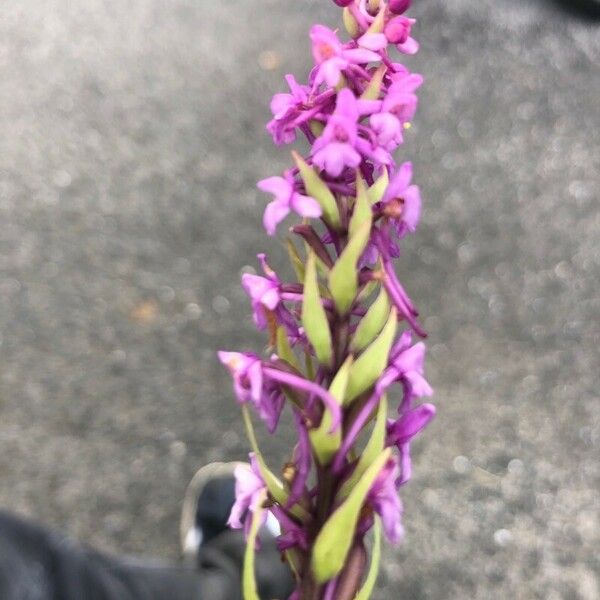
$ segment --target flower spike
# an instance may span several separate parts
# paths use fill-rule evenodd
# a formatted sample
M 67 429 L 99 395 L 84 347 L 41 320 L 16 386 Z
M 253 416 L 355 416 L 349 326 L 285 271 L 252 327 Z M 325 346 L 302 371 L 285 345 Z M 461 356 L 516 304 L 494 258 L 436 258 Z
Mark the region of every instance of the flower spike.
M 407 141 L 409 125 L 416 115 L 423 78 L 395 60 L 393 53 L 408 57 L 420 49 L 412 31 L 417 21 L 405 15 L 412 0 L 332 0 L 342 11 L 343 24 L 351 39 L 343 41 L 341 32 L 316 23 L 309 31 L 314 67 L 303 82 L 287 74 L 287 88 L 271 100 L 272 119 L 266 126 L 276 145 L 291 144 L 304 137 L 309 147 L 304 154 L 292 149 L 293 164 L 282 174 L 259 180 L 258 189 L 269 195 L 262 221 L 267 234 L 274 237 L 284 219 L 294 219 L 286 246 L 296 279 L 286 282 L 269 265 L 264 254 L 258 255 L 263 273 L 242 275 L 242 286 L 250 300 L 255 326 L 268 334 L 267 359 L 253 353 L 219 352 L 219 358 L 229 371 L 254 453 L 249 467 L 237 469 L 237 498 L 229 523 L 244 528 L 249 536 L 244 588 L 247 600 L 257 598 L 252 578 L 255 540 L 267 512 L 281 524 L 278 547 L 292 566 L 298 585 L 292 597 L 305 600 L 367 599 L 373 590 L 378 569 L 380 531 L 392 544 L 401 541 L 403 508 L 398 491 L 411 477 L 410 446 L 435 416 L 435 406 L 421 401 L 434 393 L 424 374 L 425 344 L 412 336 L 426 337 L 417 309 L 395 271 L 395 262 L 407 237 L 417 232 L 423 204 L 419 188 L 413 181 L 413 163 L 395 161 L 394 152 Z M 282 459 L 281 481 L 267 466 L 259 450 L 249 410 L 256 412 L 270 434 L 275 432 L 280 421 L 293 419 L 294 439 Z M 373 527 L 377 541 L 369 568 L 363 539 Z

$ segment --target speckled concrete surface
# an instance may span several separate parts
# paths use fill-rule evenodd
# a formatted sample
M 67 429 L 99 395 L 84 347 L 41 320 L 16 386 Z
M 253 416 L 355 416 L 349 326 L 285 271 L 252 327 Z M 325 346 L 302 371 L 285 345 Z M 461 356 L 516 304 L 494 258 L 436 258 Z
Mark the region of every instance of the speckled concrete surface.
M 86 0 L 25 0 L 1 3 L 0 20 L 0 505 L 58 526 L 105 549 L 176 557 L 179 498 L 198 464 L 218 458 L 241 458 L 246 448 L 227 377 L 213 357 L 218 347 L 259 348 L 238 274 L 266 246 L 277 263 L 278 243 L 264 244 L 259 222 L 265 199 L 255 191 L 254 181 L 282 169 L 289 159 L 273 148 L 264 130 L 269 94 L 279 89 L 284 72 L 307 73 L 307 30 L 314 19 L 334 25 L 337 14 L 328 1 Z M 600 423 L 598 356 L 600 337 L 600 182 L 600 30 L 541 1 L 414 0 L 423 51 L 409 64 L 427 75 L 421 109 L 403 152 L 412 159 L 427 202 L 420 234 L 407 244 L 400 273 L 421 309 L 431 336 L 428 376 L 436 388 L 440 417 L 416 446 L 415 478 L 404 494 L 407 540 L 396 552 L 388 549 L 378 599 L 599 599 Z M 265 442 L 272 453 L 282 442 Z

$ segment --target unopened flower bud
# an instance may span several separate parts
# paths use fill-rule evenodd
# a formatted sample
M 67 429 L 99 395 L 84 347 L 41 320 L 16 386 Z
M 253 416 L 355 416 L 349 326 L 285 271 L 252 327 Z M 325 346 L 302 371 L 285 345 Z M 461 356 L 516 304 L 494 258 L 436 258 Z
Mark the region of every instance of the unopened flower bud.
M 390 11 L 395 14 L 402 14 L 410 8 L 412 0 L 389 0 L 388 6 Z
M 380 0 L 368 0 L 367 4 L 367 8 L 370 14 L 374 15 L 378 12 L 380 5 Z
M 346 7 L 353 3 L 355 1 L 353 0 L 333 0 L 335 4 L 341 7 Z
M 348 8 L 344 8 L 343 15 L 343 21 L 346 29 L 349 34 L 352 38 L 356 38 L 360 36 L 361 31 L 358 23 Z
M 390 42 L 394 44 L 402 44 L 407 41 L 411 31 L 412 22 L 407 17 L 399 16 L 390 20 L 385 27 L 384 31 L 385 35 Z

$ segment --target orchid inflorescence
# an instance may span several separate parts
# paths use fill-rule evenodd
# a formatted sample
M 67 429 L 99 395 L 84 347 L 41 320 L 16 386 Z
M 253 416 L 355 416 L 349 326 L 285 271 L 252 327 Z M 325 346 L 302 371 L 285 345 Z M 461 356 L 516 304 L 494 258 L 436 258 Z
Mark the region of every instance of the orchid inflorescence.
M 391 45 L 402 54 L 416 54 L 419 44 L 410 36 L 414 20 L 404 16 L 411 0 L 333 0 L 343 8 L 343 21 L 351 41 L 341 42 L 337 32 L 318 24 L 309 31 L 315 65 L 305 86 L 287 74 L 289 92 L 276 94 L 271 103 L 273 117 L 267 127 L 277 145 L 291 144 L 304 135 L 310 147 L 305 157 L 292 151 L 295 165 L 280 176 L 260 180 L 257 187 L 273 196 L 264 213 L 264 227 L 270 236 L 291 212 L 303 218 L 289 230 L 296 237 L 287 240 L 287 249 L 298 280 L 284 283 L 261 253 L 258 258 L 264 275 L 244 274 L 241 282 L 251 301 L 256 327 L 269 332 L 270 358 L 247 353 L 219 352 L 220 361 L 230 370 L 253 450 L 250 465 L 237 468 L 236 501 L 229 525 L 246 528 L 248 543 L 243 587 L 246 599 L 258 598 L 252 570 L 257 533 L 269 511 L 280 524 L 279 547 L 297 578 L 296 599 L 369 598 L 378 572 L 380 529 L 392 543 L 402 538 L 400 487 L 411 478 L 410 442 L 435 415 L 434 405 L 416 403 L 433 392 L 423 375 L 425 344 L 412 336 L 425 337 L 416 309 L 397 276 L 392 261 L 400 256 L 400 241 L 416 230 L 422 209 L 419 188 L 412 183 L 412 164 L 395 164 L 392 154 L 400 145 L 418 106 L 416 91 L 423 79 L 390 57 Z M 270 433 L 274 433 L 286 404 L 291 410 L 298 438 L 279 475 L 270 470 L 258 448 L 249 406 L 254 408 Z M 403 392 L 396 419 L 388 419 L 388 390 L 398 382 Z M 373 527 L 376 541 L 368 570 L 364 538 Z

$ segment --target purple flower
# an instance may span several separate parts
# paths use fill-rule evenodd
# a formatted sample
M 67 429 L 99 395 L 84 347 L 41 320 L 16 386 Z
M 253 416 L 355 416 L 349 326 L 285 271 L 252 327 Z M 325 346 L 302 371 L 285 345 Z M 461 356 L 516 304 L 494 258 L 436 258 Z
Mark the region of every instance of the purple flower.
M 388 422 L 387 433 L 387 446 L 396 445 L 400 453 L 401 471 L 401 475 L 397 485 L 402 485 L 410 479 L 412 473 L 410 453 L 410 442 L 421 430 L 425 428 L 434 417 L 436 413 L 435 405 L 430 404 L 424 404 L 405 412 L 397 421 L 391 420 Z
M 298 522 L 290 517 L 288 512 L 275 503 L 271 508 L 271 512 L 279 524 L 281 532 L 277 539 L 277 546 L 281 553 L 290 548 L 297 546 L 305 550 L 309 549 L 308 533 Z
M 371 116 L 370 123 L 377 136 L 378 142 L 390 152 L 394 151 L 403 141 L 403 125 L 414 117 L 418 103 L 418 97 L 413 93 L 422 83 L 422 77 L 416 74 L 404 73 L 395 76 L 387 94 L 381 104 L 381 111 Z
M 396 45 L 397 49 L 404 54 L 412 55 L 417 53 L 419 49 L 419 45 L 417 41 L 410 36 L 412 26 L 416 23 L 417 20 L 402 16 L 397 16 L 390 20 L 386 25 L 384 31 L 385 35 L 390 42 Z
M 353 93 L 345 87 L 338 95 L 336 110 L 330 118 L 321 136 L 315 142 L 313 146 L 313 157 L 314 163 L 333 177 L 338 177 L 345 167 L 357 168 L 361 161 L 361 157 L 355 147 L 358 139 L 358 131 L 357 126 L 359 115 L 357 101 Z
M 296 127 L 305 105 L 308 101 L 310 87 L 298 84 L 293 75 L 287 74 L 286 80 L 290 89 L 291 93 L 278 93 L 273 96 L 270 107 L 273 114 L 273 120 L 267 124 L 267 130 L 271 133 L 276 144 L 278 145 L 292 143 L 296 138 Z
M 371 160 L 376 168 L 380 168 L 392 164 L 393 160 L 389 152 L 385 147 L 381 146 L 375 140 L 375 143 L 359 137 L 356 143 L 357 150 L 362 154 L 364 158 Z
M 392 79 L 392 83 L 382 104 L 382 112 L 386 112 L 392 114 L 402 123 L 406 123 L 413 119 L 418 105 L 418 99 L 414 92 L 423 84 L 423 78 L 420 74 L 406 72 L 395 74 Z
M 301 337 L 298 325 L 289 311 L 284 305 L 281 293 L 281 283 L 276 273 L 269 267 L 265 253 L 259 253 L 258 258 L 266 277 L 249 274 L 242 275 L 242 286 L 251 300 L 254 322 L 260 330 L 266 329 L 269 324 L 273 325 L 273 317 L 276 323 L 285 327 L 290 338 L 296 342 Z
M 423 83 L 423 76 L 417 73 L 412 73 L 405 67 L 399 63 L 394 64 L 395 72 L 390 75 L 391 84 L 389 90 L 394 90 L 408 92 L 415 92 Z
M 304 550 L 307 550 L 309 546 L 306 532 L 302 528 L 297 525 L 293 525 L 277 538 L 277 547 L 280 552 L 283 552 L 294 547 L 299 547 Z
M 371 116 L 370 121 L 370 125 L 376 136 L 378 143 L 383 146 L 389 153 L 403 143 L 403 133 L 402 124 L 394 115 L 387 112 L 381 112 Z
M 242 285 L 251 300 L 254 320 L 258 328 L 262 330 L 266 328 L 268 323 L 266 315 L 266 311 L 274 312 L 281 302 L 281 298 L 279 290 L 280 282 L 276 277 L 268 278 L 250 274 L 244 274 L 242 277 Z
M 398 462 L 396 457 L 391 457 L 387 462 L 373 484 L 367 498 L 369 504 L 376 513 L 380 515 L 384 531 L 388 540 L 392 543 L 397 543 L 401 541 L 404 531 L 401 523 L 402 511 L 402 504 L 397 491 L 397 482 L 400 473 Z
M 309 395 L 309 397 L 316 397 L 320 399 L 326 407 L 330 410 L 332 418 L 332 425 L 330 431 L 332 433 L 337 430 L 340 426 L 342 415 L 340 404 L 332 395 L 329 391 L 324 388 L 318 383 L 292 373 L 267 365 L 267 373 L 270 380 L 298 391 Z
M 248 512 L 254 512 L 260 508 L 260 503 L 265 496 L 266 486 L 264 482 L 254 453 L 250 453 L 250 465 L 244 464 L 237 465 L 234 472 L 235 480 L 235 491 L 236 499 L 231 511 L 228 522 L 229 526 L 234 529 L 240 529 L 243 527 L 248 530 L 252 520 L 247 518 Z M 266 513 L 263 514 L 263 523 L 266 518 Z
M 284 397 L 278 385 L 264 377 L 262 362 L 258 356 L 248 353 L 243 353 L 220 351 L 218 355 L 220 360 L 229 370 L 233 378 L 235 392 L 239 403 L 251 402 L 256 408 L 261 418 L 266 424 L 270 433 L 275 432 L 284 404 Z
M 265 229 L 269 235 L 274 235 L 278 224 L 285 219 L 291 210 L 304 217 L 311 218 L 318 218 L 322 215 L 321 207 L 315 199 L 309 196 L 302 195 L 295 190 L 295 186 L 293 180 L 281 177 L 270 177 L 258 182 L 257 186 L 261 190 L 274 195 L 275 199 L 267 205 L 263 218 L 263 222 Z
M 339 82 L 343 72 L 353 64 L 363 64 L 382 60 L 378 54 L 370 50 L 362 48 L 345 48 L 339 40 L 335 32 L 323 25 L 314 25 L 311 29 L 310 33 L 313 54 L 317 67 L 314 80 L 314 84 L 318 86 L 325 81 L 329 87 L 335 87 Z
M 284 325 L 292 345 L 303 339 L 298 323 L 283 302 L 280 279 L 267 262 L 265 253 L 260 253 L 257 258 L 261 264 L 265 277 L 245 273 L 242 277 L 242 285 L 251 300 L 254 321 L 258 328 L 263 330 L 270 326 L 271 334 L 273 325 Z
M 310 471 L 311 465 L 311 449 L 307 427 L 300 413 L 294 410 L 294 418 L 299 440 L 294 452 L 295 474 L 291 488 L 291 492 L 287 502 L 287 506 L 292 506 L 300 500 L 302 496 L 306 491 L 306 485 Z
M 287 74 L 285 78 L 292 93 L 278 93 L 273 96 L 270 106 L 272 112 L 275 119 L 282 119 L 292 110 L 296 109 L 298 104 L 307 102 L 310 89 L 306 86 L 300 85 L 292 74 Z
M 413 119 L 418 105 L 418 98 L 413 92 L 406 89 L 400 84 L 395 84 L 390 87 L 389 92 L 382 105 L 382 112 L 392 115 L 402 124 L 406 123 Z
M 419 221 L 421 212 L 421 199 L 419 189 L 416 185 L 411 185 L 412 175 L 413 171 L 411 162 L 407 162 L 402 164 L 398 171 L 392 178 L 387 188 L 382 200 L 383 214 L 391 218 L 397 234 L 400 239 L 415 231 Z
M 404 385 L 405 394 L 401 409 L 409 408 L 413 398 L 418 397 L 431 396 L 434 392 L 424 377 L 424 363 L 426 348 L 423 342 L 412 345 L 412 331 L 405 331 L 392 349 L 390 355 L 389 365 L 382 379 L 393 376 L 395 381 L 400 381 Z
M 303 159 L 320 177 L 301 166 L 258 182 L 258 189 L 271 194 L 263 216 L 264 228 L 270 236 L 292 211 L 304 219 L 319 219 L 327 207 L 327 223 L 304 223 L 289 230 L 331 270 L 352 242 L 351 233 L 363 211 L 360 182 L 368 186 L 372 217 L 369 238 L 355 271 L 361 286 L 376 280 L 392 305 L 392 319 L 404 322 L 406 330 L 391 348 L 387 364 L 369 376 L 357 406 L 341 403 L 330 381 L 341 364 L 346 366 L 359 318 L 368 313 L 368 300 L 331 276 L 329 283 L 331 294 L 315 293 L 311 254 L 309 278 L 303 276 L 303 253 L 290 241 L 289 252 L 297 278 L 285 283 L 267 264 L 265 255 L 259 255 L 263 273 L 242 275 L 242 285 L 251 302 L 256 328 L 270 332 L 268 360 L 251 353 L 219 352 L 220 361 L 230 370 L 238 403 L 251 403 L 271 433 L 277 428 L 287 398 L 296 427 L 294 443 L 285 455 L 285 499 L 269 496 L 256 456 L 250 454 L 250 464 L 236 469 L 236 500 L 229 519 L 230 527 L 249 529 L 252 514 L 266 504 L 265 515 L 279 524 L 278 549 L 295 549 L 306 557 L 327 515 L 320 519 L 320 508 L 332 485 L 345 480 L 357 465 L 353 451 L 360 437 L 365 435 L 383 397 L 393 385 L 400 384 L 404 390 L 397 417 L 388 421 L 386 435 L 387 459 L 372 483 L 363 504 L 355 541 L 360 542 L 379 514 L 387 539 L 398 543 L 402 537 L 402 504 L 397 489 L 411 478 L 410 446 L 414 437 L 435 417 L 435 406 L 416 400 L 434 393 L 424 376 L 425 344 L 413 342 L 413 334 L 425 337 L 417 311 L 394 270 L 393 258 L 398 257 L 403 238 L 417 229 L 421 212 L 420 190 L 412 181 L 412 163 L 397 165 L 391 154 L 403 143 L 405 128 L 418 110 L 416 91 L 424 79 L 388 57 L 390 43 L 403 54 L 414 54 L 420 46 L 411 36 L 414 20 L 401 15 L 411 6 L 411 0 L 332 0 L 345 9 L 345 24 L 352 39 L 344 44 L 333 29 L 315 24 L 310 31 L 314 67 L 305 86 L 287 74 L 288 92 L 275 94 L 271 102 L 272 120 L 266 125 L 276 144 L 293 143 L 301 133 L 311 146 Z M 339 433 L 334 455 L 326 468 L 319 467 L 318 439 L 309 432 L 326 414 L 330 434 Z M 314 349 L 333 340 L 336 357 L 333 365 L 313 361 Z M 340 319 L 335 299 L 354 293 L 353 321 Z M 323 587 L 325 597 L 332 598 L 342 589 L 347 567 Z M 310 305 L 320 301 L 323 306 L 311 323 Z M 302 573 L 294 598 L 302 596 Z M 304 351 L 307 361 L 302 364 L 299 351 Z M 321 271 L 317 277 L 319 284 L 326 276 Z M 288 343 L 280 337 L 285 330 Z

